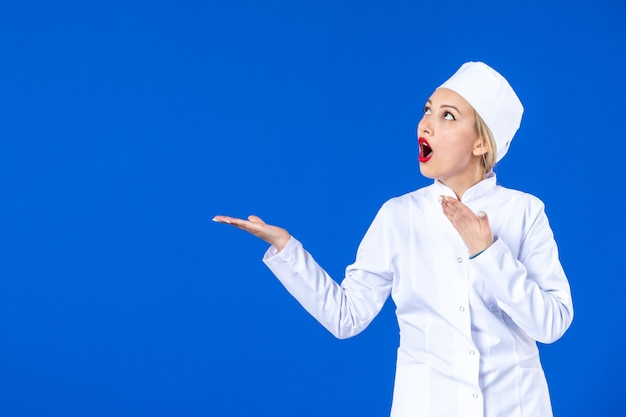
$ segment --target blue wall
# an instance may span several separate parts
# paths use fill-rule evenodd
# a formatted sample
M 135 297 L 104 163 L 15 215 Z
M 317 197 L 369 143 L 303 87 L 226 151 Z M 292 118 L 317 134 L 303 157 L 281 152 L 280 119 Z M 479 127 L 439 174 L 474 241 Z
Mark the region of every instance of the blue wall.
M 431 183 L 418 173 L 415 129 L 426 97 L 465 60 L 484 60 L 506 75 L 526 106 L 522 127 L 497 171 L 500 183 L 532 193 L 544 200 L 572 288 L 577 316 L 567 334 L 554 345 L 540 346 L 556 416 L 592 415 L 617 416 L 626 412 L 623 393 L 626 365 L 621 353 L 626 337 L 621 321 L 626 278 L 624 271 L 624 110 L 626 47 L 626 6 L 617 1 L 543 3 L 539 1 L 508 2 L 238 1 L 25 1 L 0 4 L 0 414 L 4 416 L 384 416 L 389 412 L 398 335 L 391 301 L 364 334 L 350 340 L 336 341 L 293 300 L 260 261 L 266 245 L 245 233 L 210 222 L 215 214 L 245 216 L 253 212 L 292 231 L 338 281 L 374 215 L 385 200 Z

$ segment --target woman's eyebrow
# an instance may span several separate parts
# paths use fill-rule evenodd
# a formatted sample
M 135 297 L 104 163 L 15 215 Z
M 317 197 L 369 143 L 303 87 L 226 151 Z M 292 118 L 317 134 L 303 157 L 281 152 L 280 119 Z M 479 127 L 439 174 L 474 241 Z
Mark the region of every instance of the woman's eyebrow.
M 448 105 L 444 104 L 439 107 L 444 108 L 451 108 L 458 112 L 461 116 L 462 114 L 462 112 L 456 107 L 452 105 Z
M 439 107 L 442 108 L 451 108 L 455 110 L 461 115 L 462 115 L 462 113 L 457 107 L 452 105 L 443 104 Z M 431 106 L 432 106 L 432 102 L 429 98 L 426 103 L 427 104 Z

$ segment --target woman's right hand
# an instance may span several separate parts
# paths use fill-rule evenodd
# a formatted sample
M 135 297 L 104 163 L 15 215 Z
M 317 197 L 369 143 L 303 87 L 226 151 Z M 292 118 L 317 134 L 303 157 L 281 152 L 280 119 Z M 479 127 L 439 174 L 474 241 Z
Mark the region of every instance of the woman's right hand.
M 279 227 L 266 224 L 262 219 L 254 215 L 250 215 L 247 220 L 219 215 L 213 218 L 213 221 L 220 223 L 229 224 L 252 234 L 267 242 L 280 251 L 286 246 L 291 237 L 288 231 Z

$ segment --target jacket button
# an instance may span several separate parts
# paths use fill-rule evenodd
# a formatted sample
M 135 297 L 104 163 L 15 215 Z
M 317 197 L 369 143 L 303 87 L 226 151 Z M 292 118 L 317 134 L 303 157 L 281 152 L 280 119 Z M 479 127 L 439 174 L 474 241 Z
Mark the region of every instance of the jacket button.
M 463 261 L 463 259 L 459 257 L 458 259 L 457 257 L 457 262 L 460 263 L 464 262 Z

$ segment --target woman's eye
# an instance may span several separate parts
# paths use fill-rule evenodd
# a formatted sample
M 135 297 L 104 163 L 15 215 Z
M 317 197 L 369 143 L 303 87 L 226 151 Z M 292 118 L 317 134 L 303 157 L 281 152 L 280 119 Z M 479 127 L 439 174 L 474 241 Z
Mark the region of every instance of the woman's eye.
M 455 118 L 453 114 L 449 112 L 446 112 L 443 114 L 443 118 L 446 120 L 455 120 Z
M 423 114 L 426 115 L 430 115 L 431 113 L 431 109 L 428 107 L 424 107 Z

